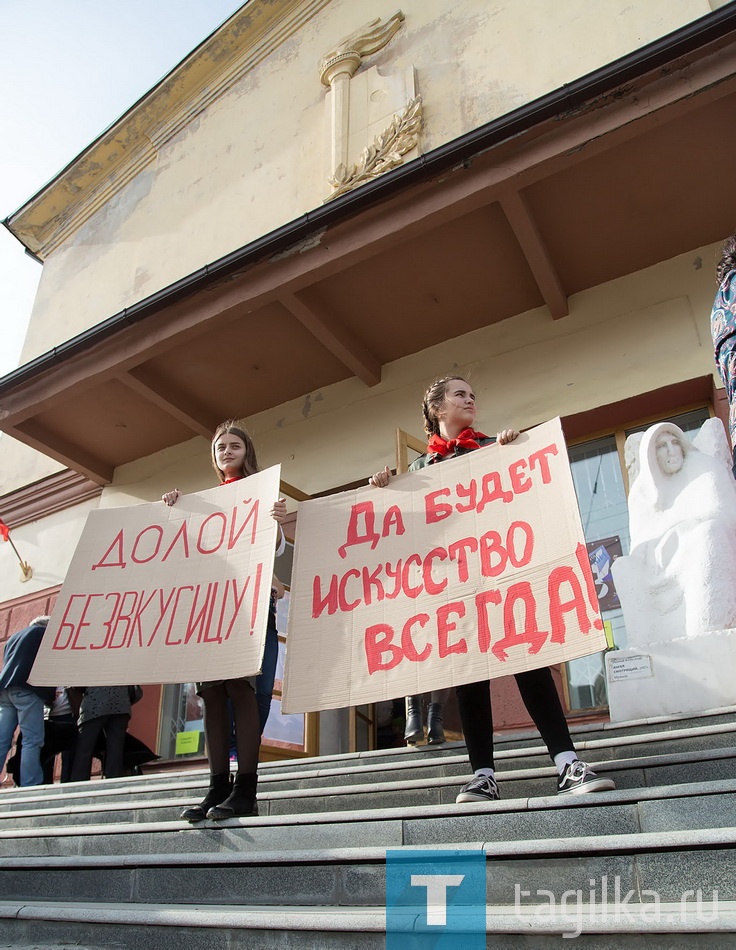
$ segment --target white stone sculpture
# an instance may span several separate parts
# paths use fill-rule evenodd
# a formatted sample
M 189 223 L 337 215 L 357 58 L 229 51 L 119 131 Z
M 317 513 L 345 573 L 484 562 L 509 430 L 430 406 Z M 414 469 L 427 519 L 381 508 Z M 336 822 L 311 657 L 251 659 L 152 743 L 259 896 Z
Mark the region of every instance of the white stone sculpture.
M 629 503 L 631 554 L 617 559 L 611 569 L 624 613 L 629 648 L 606 654 L 609 709 L 613 722 L 723 708 L 736 702 L 736 485 L 730 471 L 730 453 L 721 421 L 708 419 L 692 442 L 672 423 L 661 423 L 627 440 L 625 455 L 630 481 Z
M 617 559 L 612 570 L 621 602 L 630 646 L 639 646 L 736 627 L 736 485 L 728 467 L 729 454 L 721 421 L 708 419 L 692 443 L 674 423 L 660 423 L 649 428 L 642 436 L 631 436 L 626 447 L 640 439 L 638 452 L 626 452 L 630 479 L 629 507 L 631 546 L 630 556 Z

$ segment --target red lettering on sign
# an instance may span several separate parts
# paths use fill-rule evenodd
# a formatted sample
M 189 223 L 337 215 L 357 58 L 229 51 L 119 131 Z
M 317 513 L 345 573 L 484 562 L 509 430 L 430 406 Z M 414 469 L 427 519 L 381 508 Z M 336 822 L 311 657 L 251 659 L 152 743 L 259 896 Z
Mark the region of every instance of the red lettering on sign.
M 385 623 L 381 623 L 370 626 L 366 629 L 364 637 L 364 646 L 368 670 L 370 675 L 380 670 L 389 670 L 397 666 L 403 657 L 402 650 L 393 643 L 394 631 L 392 627 Z M 387 653 L 389 658 L 386 660 L 382 659 Z
M 418 652 L 412 637 L 412 627 L 417 625 L 422 628 L 430 621 L 430 615 L 423 613 L 410 618 L 406 622 L 402 630 L 401 642 L 403 653 L 405 658 L 412 662 L 421 662 L 428 658 L 431 652 L 431 645 L 426 643 L 422 651 Z
M 450 614 L 457 614 L 460 619 L 465 616 L 466 608 L 464 602 L 456 602 L 441 605 L 437 611 L 438 645 L 438 654 L 441 659 L 452 654 L 467 654 L 468 648 L 466 640 L 462 638 L 454 643 L 450 643 L 449 636 L 457 627 L 457 623 L 449 619 Z
M 353 505 L 351 510 L 345 543 L 338 548 L 338 553 L 341 558 L 345 559 L 348 547 L 360 545 L 366 542 L 370 544 L 371 550 L 375 548 L 380 538 L 375 529 L 375 512 L 373 502 L 367 501 Z M 359 523 L 362 518 L 362 527 Z
M 492 648 L 492 652 L 499 660 L 504 661 L 508 658 L 507 650 L 529 644 L 528 653 L 532 655 L 538 653 L 545 643 L 548 633 L 539 629 L 537 618 L 537 606 L 531 586 L 528 581 L 523 581 L 510 586 L 505 596 L 503 612 L 504 624 L 504 636 Z M 521 604 L 523 608 L 522 629 L 519 633 L 515 609 L 517 603 Z

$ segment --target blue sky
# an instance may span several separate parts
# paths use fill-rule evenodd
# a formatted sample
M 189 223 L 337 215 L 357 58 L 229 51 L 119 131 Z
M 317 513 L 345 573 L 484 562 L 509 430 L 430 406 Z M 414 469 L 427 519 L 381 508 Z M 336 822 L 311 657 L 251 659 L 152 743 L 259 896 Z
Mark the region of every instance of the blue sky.
M 21 206 L 239 7 L 244 0 L 0 0 L 0 35 L 4 49 L 0 61 L 0 219 L 4 219 Z M 0 227 L 0 377 L 17 367 L 41 269 L 4 227 Z

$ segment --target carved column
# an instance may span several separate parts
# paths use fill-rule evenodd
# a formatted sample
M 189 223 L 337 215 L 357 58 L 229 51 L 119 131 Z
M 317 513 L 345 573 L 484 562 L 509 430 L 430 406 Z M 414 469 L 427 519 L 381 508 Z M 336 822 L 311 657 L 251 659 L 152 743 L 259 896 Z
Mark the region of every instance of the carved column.
M 332 137 L 331 142 L 331 168 L 336 169 L 347 164 L 348 158 L 349 115 L 350 99 L 350 80 L 360 65 L 362 57 L 358 51 L 346 51 L 322 62 L 320 78 L 323 84 L 329 87 L 332 93 L 331 112 Z
M 383 49 L 404 23 L 404 14 L 398 10 L 394 15 L 383 21 L 378 18 L 366 24 L 343 40 L 324 57 L 320 64 L 320 80 L 331 92 L 331 136 L 330 167 L 332 174 L 330 181 L 335 190 L 331 198 L 359 184 L 356 171 L 349 164 L 350 110 L 350 83 L 365 57 Z M 412 100 L 411 106 L 419 106 Z

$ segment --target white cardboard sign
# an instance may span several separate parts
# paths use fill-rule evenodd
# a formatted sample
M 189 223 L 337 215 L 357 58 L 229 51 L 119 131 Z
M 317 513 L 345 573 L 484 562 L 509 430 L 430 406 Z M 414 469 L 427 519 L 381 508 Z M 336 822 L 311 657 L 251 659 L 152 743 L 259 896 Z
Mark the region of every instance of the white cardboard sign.
M 387 489 L 366 488 L 304 502 L 300 507 L 291 595 L 283 707 L 289 713 L 359 705 L 546 666 L 603 650 L 606 643 L 560 422 L 558 418 L 528 431 L 508 446 L 493 445 L 392 479 Z
M 32 685 L 112 685 L 186 682 L 239 677 L 259 673 L 265 637 L 277 527 L 269 512 L 279 493 L 280 468 L 276 466 L 244 479 L 203 492 L 181 496 L 172 508 L 161 502 L 125 508 L 98 509 L 90 513 L 65 580 L 31 674 Z

